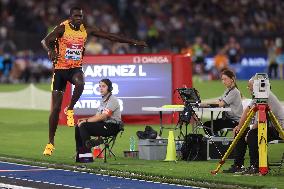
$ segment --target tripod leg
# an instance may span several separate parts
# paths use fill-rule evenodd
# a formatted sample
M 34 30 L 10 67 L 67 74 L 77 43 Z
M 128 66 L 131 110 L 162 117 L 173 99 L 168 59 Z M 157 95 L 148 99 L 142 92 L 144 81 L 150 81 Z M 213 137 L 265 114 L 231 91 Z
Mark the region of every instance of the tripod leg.
M 107 149 L 109 150 L 109 146 L 106 146 L 104 150 L 105 150 L 104 153 L 104 163 L 106 163 Z
M 181 139 L 183 139 L 181 137 L 185 138 L 184 137 L 184 135 L 182 131 L 183 122 L 180 120 L 179 120 L 175 128 L 176 130 L 178 128 L 179 129 L 179 133 L 178 138 Z
M 188 123 L 186 123 L 185 126 L 185 135 L 187 135 L 187 131 L 188 127 L 187 129 Z
M 160 123 L 160 129 L 159 136 L 162 136 L 163 128 L 162 114 L 162 111 L 159 111 Z
M 116 161 L 116 155 L 111 151 L 113 150 L 109 149 L 109 155 L 112 155 Z
M 258 138 L 259 164 L 259 172 L 261 175 L 265 175 L 268 173 L 267 156 L 267 124 L 266 109 L 267 105 L 265 104 L 259 104 L 258 107 Z
M 269 117 L 277 131 L 278 131 L 280 138 L 282 138 L 284 141 L 284 131 L 280 124 L 279 123 L 277 119 L 271 110 L 269 110 L 268 113 Z
M 229 156 L 238 142 L 240 138 L 241 138 L 249 124 L 250 124 L 252 118 L 255 114 L 255 111 L 257 111 L 253 108 L 251 108 L 248 114 L 248 116 L 246 120 L 240 130 L 236 137 L 235 137 L 233 141 L 224 155 L 220 161 L 216 169 L 212 171 L 211 170 L 211 174 L 217 174 L 222 166 L 225 162 L 225 161 Z
M 185 139 L 185 135 L 182 130 L 183 123 L 182 123 L 180 128 L 180 132 L 179 139 Z

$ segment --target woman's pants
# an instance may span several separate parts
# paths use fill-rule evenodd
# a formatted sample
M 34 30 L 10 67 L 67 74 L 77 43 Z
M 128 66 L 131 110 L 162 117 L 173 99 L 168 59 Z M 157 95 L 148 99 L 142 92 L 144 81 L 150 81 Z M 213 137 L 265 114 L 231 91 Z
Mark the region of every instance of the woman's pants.
M 203 126 L 206 135 L 212 135 L 210 136 L 214 135 L 216 136 L 218 135 L 218 131 L 219 131 L 224 128 L 233 128 L 238 125 L 238 122 L 233 120 L 227 119 L 215 119 L 217 120 L 213 120 L 213 134 L 211 131 L 211 121 L 208 121 L 203 124 L 204 128 Z

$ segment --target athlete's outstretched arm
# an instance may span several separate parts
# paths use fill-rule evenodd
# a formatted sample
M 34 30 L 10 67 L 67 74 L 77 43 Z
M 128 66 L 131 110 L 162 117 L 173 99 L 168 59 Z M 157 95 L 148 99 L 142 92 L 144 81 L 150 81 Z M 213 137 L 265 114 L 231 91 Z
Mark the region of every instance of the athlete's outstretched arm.
M 51 44 L 53 43 L 59 38 L 63 35 L 65 28 L 63 25 L 58 25 L 60 26 L 56 26 L 54 30 L 47 35 L 41 42 L 41 43 L 43 47 L 48 53 L 49 58 L 53 61 L 56 60 L 57 56 L 58 56 L 56 52 L 55 51 L 54 46 Z
M 133 39 L 129 39 L 125 37 L 115 34 L 107 32 L 104 31 L 98 28 L 94 27 L 90 28 L 88 26 L 87 30 L 88 34 L 90 34 L 94 36 L 103 38 L 116 42 L 124 43 L 128 43 L 134 45 L 145 47 L 147 47 L 147 46 L 146 42 Z

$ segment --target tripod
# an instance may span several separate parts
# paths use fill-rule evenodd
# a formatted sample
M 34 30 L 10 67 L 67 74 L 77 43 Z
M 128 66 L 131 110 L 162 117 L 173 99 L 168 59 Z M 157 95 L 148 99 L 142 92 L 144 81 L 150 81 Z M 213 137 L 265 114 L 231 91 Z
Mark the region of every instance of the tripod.
M 265 175 L 268 173 L 267 156 L 267 120 L 270 119 L 270 120 L 280 135 L 281 138 L 284 139 L 284 132 L 278 121 L 266 102 L 264 103 L 256 103 L 256 106 L 255 106 L 249 110 L 247 118 L 236 137 L 235 138 L 225 154 L 220 161 L 216 169 L 210 172 L 213 174 L 217 174 L 220 169 L 225 162 L 225 161 L 233 150 L 236 145 L 250 123 L 257 111 L 258 113 L 258 137 L 259 159 L 259 172 L 261 175 Z
M 189 103 L 185 103 L 184 109 L 183 111 L 179 113 L 179 119 L 175 128 L 176 129 L 178 129 L 179 127 L 180 132 L 178 138 L 181 139 L 183 138 L 183 140 L 188 133 L 188 126 L 190 122 L 191 119 L 193 119 L 197 126 L 198 125 L 203 125 L 202 121 L 200 119 L 194 110 L 191 104 Z M 185 126 L 185 134 L 183 133 L 182 128 L 184 124 Z M 195 133 L 197 132 L 195 128 L 193 131 L 193 133 Z

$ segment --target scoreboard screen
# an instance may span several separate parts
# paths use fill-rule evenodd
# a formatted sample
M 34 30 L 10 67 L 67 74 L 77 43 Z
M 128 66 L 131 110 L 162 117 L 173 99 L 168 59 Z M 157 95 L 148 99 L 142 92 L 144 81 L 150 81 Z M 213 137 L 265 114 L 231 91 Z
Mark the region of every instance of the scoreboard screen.
M 146 64 L 101 64 L 103 65 L 95 64 L 83 64 L 83 70 L 85 77 L 85 84 L 83 93 L 74 108 L 76 115 L 91 115 L 95 114 L 97 109 L 99 106 L 101 98 L 99 91 L 99 81 L 104 78 L 109 78 L 113 84 L 113 89 L 112 94 L 118 97 L 122 112 L 125 115 L 136 115 L 151 114 L 151 113 L 141 111 L 142 106 L 151 106 L 158 107 L 167 104 L 172 104 L 172 64 L 168 63 L 148 63 Z M 73 85 L 71 91 L 73 94 L 74 87 Z M 156 112 L 152 113 L 156 115 Z

